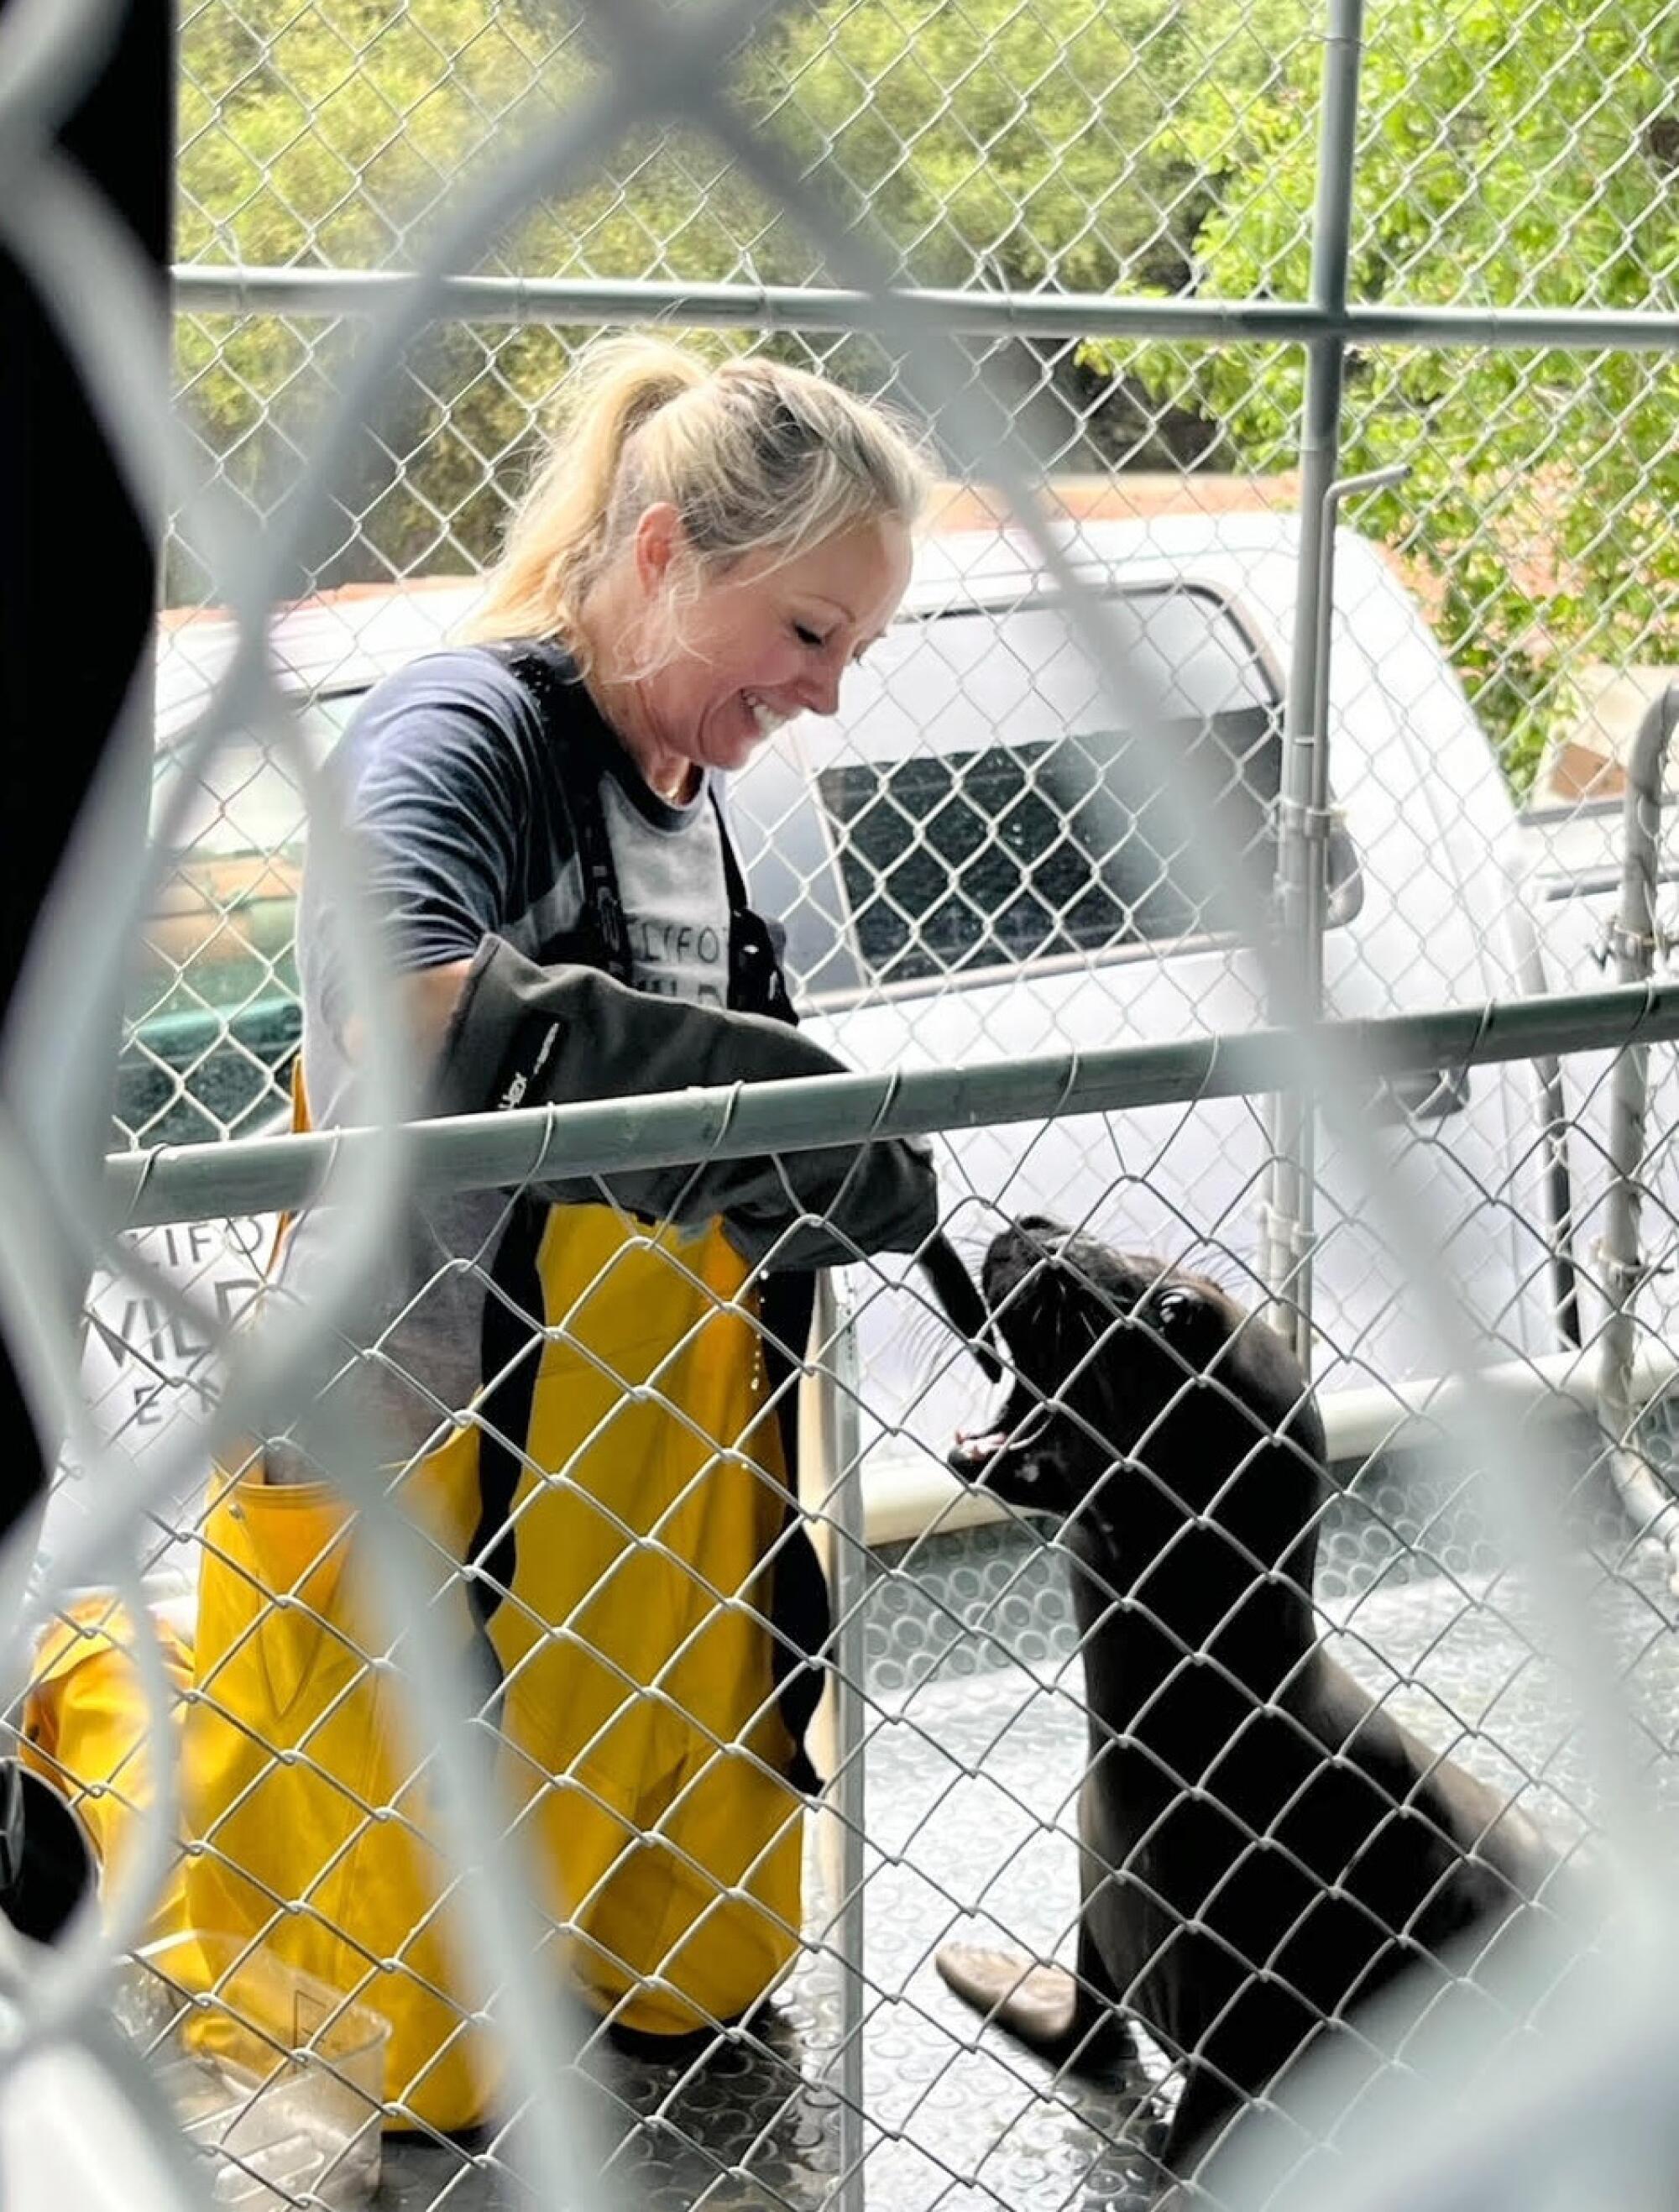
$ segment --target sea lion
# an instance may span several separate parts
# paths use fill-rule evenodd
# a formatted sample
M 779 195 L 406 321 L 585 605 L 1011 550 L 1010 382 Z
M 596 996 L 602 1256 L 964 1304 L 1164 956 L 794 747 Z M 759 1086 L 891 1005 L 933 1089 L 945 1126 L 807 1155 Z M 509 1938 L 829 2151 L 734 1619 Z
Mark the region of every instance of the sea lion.
M 960 1435 L 950 1459 L 955 1472 L 1023 1510 L 1056 1516 L 1068 1557 L 1087 1687 L 1089 1759 L 1080 1801 L 1081 1902 L 1074 1972 L 965 1945 L 944 1946 L 936 1962 L 948 1985 L 1041 2054 L 1087 2071 L 1111 2062 L 1134 2017 L 1182 2068 L 1183 2086 L 1160 2157 L 1173 2175 L 1192 2172 L 1239 2109 L 1354 2006 L 1412 1965 L 1460 1972 L 1499 1924 L 1545 1887 L 1559 1862 L 1532 1823 L 1497 1794 L 1395 1723 L 1317 1644 L 1311 1595 L 1325 1458 L 1325 1431 L 1303 1372 L 1282 1339 L 1213 1283 L 1153 1259 L 1126 1257 L 1043 1218 L 1025 1218 L 995 1239 L 984 1263 L 983 1287 L 1016 1372 L 1000 1422 L 985 1435 Z

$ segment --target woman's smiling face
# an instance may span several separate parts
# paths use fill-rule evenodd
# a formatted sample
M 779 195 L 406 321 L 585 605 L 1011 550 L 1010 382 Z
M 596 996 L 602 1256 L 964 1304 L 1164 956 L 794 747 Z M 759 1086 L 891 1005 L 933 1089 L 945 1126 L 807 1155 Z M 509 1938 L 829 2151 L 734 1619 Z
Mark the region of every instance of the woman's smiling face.
M 749 555 L 703 585 L 678 610 L 675 652 L 636 684 L 637 718 L 664 754 L 703 768 L 739 769 L 763 741 L 799 713 L 833 714 L 843 672 L 886 629 L 907 587 L 911 567 L 911 536 L 901 520 L 884 516 L 855 525 L 790 557 L 773 550 Z M 638 574 L 650 600 L 668 586 L 677 538 L 673 510 L 654 508 L 642 519 L 636 550 Z

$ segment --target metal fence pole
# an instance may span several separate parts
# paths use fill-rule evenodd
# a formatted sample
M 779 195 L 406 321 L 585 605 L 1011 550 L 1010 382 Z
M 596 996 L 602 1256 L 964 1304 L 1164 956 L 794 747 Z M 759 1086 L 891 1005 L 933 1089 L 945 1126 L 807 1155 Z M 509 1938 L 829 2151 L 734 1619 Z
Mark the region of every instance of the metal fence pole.
M 1281 1022 L 1316 1018 L 1321 1005 L 1328 829 L 1327 729 L 1329 653 L 1323 642 L 1332 612 L 1329 555 L 1338 459 L 1345 345 L 1339 335 L 1310 341 L 1301 432 L 1301 525 L 1292 668 L 1286 706 L 1278 829 L 1277 905 L 1283 964 L 1293 1003 L 1274 1002 L 1273 1016 Z M 1344 312 L 1347 298 L 1363 17 L 1362 0 L 1331 0 L 1322 82 L 1321 125 L 1311 277 L 1311 304 L 1333 317 Z M 1311 1342 L 1310 1267 L 1314 1220 L 1315 1106 L 1299 1091 L 1282 1091 L 1273 1101 L 1271 1184 L 1263 1218 L 1262 1273 L 1274 1304 L 1274 1319 L 1310 1373 Z
M 852 1073 L 660 1094 L 627 1103 L 619 1099 L 421 1121 L 409 1130 L 411 1185 L 417 1195 L 540 1182 L 551 1163 L 563 1162 L 566 1176 L 610 1176 L 628 1167 L 733 1158 L 824 1146 L 1268 1092 L 1289 1081 L 1300 1057 L 1299 1031 L 1280 1027 L 879 1075 Z M 1679 1039 L 1679 981 L 1653 980 L 1647 984 L 1335 1021 L 1323 1025 L 1323 1041 L 1379 1079 L 1447 1064 L 1466 1067 Z M 113 1221 L 126 1229 L 293 1208 L 313 1197 L 332 1160 L 377 1152 L 379 1131 L 356 1128 L 110 1153 L 106 1159 L 105 1193 Z
M 815 1333 L 821 1361 L 819 1378 L 822 1462 L 830 1485 L 824 1509 L 830 1535 L 830 1591 L 836 1624 L 831 1669 L 835 1769 L 830 1792 L 838 1827 L 837 1907 L 832 1923 L 841 1964 L 840 2043 L 836 2052 L 839 2172 L 831 2201 L 838 2212 L 861 2212 L 865 2203 L 866 2105 L 864 2080 L 866 1804 L 863 1602 L 866 1589 L 866 1547 L 858 1407 L 859 1376 L 855 1328 L 849 1307 L 827 1270 L 819 1279 Z
M 1609 1134 L 1611 1177 L 1606 1196 L 1603 1234 L 1597 1254 L 1608 1310 L 1601 1336 L 1598 1412 L 1610 1455 L 1609 1466 L 1615 1486 L 1634 1523 L 1667 1553 L 1670 1587 L 1679 1590 L 1679 1512 L 1630 1437 L 1633 1412 L 1631 1382 L 1636 1346 L 1633 1305 L 1648 1264 L 1640 1249 L 1640 1220 L 1646 1167 L 1646 1123 L 1649 1101 L 1648 1048 L 1631 1043 L 1616 1054 L 1612 1075 Z M 1646 982 L 1653 972 L 1660 942 L 1657 906 L 1664 774 L 1670 744 L 1679 721 L 1679 685 L 1673 685 L 1654 702 L 1641 720 L 1628 763 L 1623 834 L 1623 873 L 1618 918 L 1613 935 L 1616 981 L 1623 984 Z
M 1388 301 L 1343 303 L 1336 309 L 1303 301 L 1137 296 L 1001 289 L 976 292 L 917 286 L 913 296 L 949 333 L 991 339 L 1025 337 L 1066 343 L 1093 337 L 1159 338 L 1177 344 L 1318 343 L 1335 334 L 1361 345 L 1649 352 L 1679 351 L 1679 314 L 1605 309 L 1524 307 L 1474 307 Z M 429 321 L 555 328 L 607 324 L 812 334 L 875 331 L 879 306 L 870 294 L 834 286 L 786 286 L 454 275 L 428 283 L 424 313 Z M 172 277 L 178 314 L 323 318 L 376 315 L 418 280 L 401 270 L 178 264 Z

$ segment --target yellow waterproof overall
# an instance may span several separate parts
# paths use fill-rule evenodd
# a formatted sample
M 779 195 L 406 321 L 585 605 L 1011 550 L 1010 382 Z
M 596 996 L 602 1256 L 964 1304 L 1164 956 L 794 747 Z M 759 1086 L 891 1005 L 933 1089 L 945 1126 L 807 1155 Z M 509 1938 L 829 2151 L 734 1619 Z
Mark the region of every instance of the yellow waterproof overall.
M 625 2027 L 670 2035 L 739 2014 L 761 1997 L 797 1953 L 802 1800 L 784 1780 L 791 1742 L 774 1700 L 762 1561 L 782 1528 L 786 1501 L 780 1434 L 767 1395 L 744 1267 L 715 1224 L 690 1239 L 637 1231 L 611 1208 L 550 1209 L 537 1255 L 547 1325 L 514 1505 L 517 1565 L 488 1631 L 502 1672 L 502 1784 L 544 1882 L 544 1905 L 573 1940 L 554 1945 L 554 1967 Z M 267 1486 L 258 1466 L 223 1483 L 207 1525 L 184 1767 L 190 1924 L 272 1939 L 282 1956 L 386 2013 L 393 2027 L 387 2088 L 417 2119 L 450 2129 L 483 2118 L 497 2080 L 494 2055 L 462 2016 L 476 2000 L 450 1948 L 458 1931 L 441 1903 L 450 1879 L 416 1768 L 427 1734 L 389 1676 L 365 1662 L 389 1644 L 358 1559 L 354 1516 L 325 1486 Z M 464 1426 L 403 1482 L 401 1497 L 454 1559 L 465 1558 L 479 1519 L 479 1431 Z M 459 1584 L 438 1612 L 469 1650 L 471 1612 Z

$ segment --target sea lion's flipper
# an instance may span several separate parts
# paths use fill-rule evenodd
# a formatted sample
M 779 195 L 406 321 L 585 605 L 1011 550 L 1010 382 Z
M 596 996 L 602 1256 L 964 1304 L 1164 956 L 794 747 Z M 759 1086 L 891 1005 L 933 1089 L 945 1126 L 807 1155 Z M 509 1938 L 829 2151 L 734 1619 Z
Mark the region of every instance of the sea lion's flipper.
M 1191 2175 L 1222 2138 L 1233 2114 L 1242 2100 L 1232 2087 L 1210 2066 L 1190 2064 L 1159 2155 L 1163 2168 L 1178 2177 Z
M 1027 2047 L 1061 2068 L 1080 2072 L 1108 2073 L 1130 2054 L 1130 2033 L 1122 2016 L 1086 1982 L 1064 1967 L 1036 1962 L 1023 1953 L 952 1942 L 939 1947 L 934 1957 L 935 1968 L 952 1991 Z

